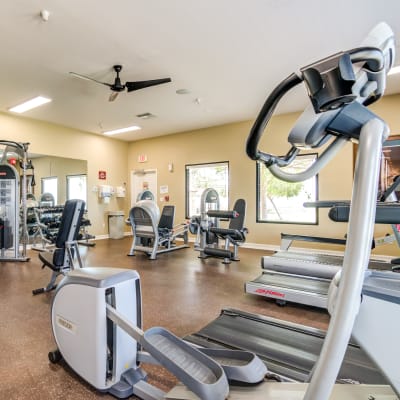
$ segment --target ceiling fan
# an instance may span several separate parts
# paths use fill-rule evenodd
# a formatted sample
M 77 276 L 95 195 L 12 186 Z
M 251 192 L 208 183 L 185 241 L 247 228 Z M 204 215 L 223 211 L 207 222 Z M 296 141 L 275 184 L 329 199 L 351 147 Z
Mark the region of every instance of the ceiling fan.
M 124 91 L 125 89 L 130 92 L 161 84 L 171 82 L 171 78 L 166 78 L 150 80 L 129 82 L 125 82 L 125 84 L 122 84 L 120 79 L 119 74 L 122 69 L 122 65 L 114 65 L 113 68 L 116 73 L 115 79 L 113 83 L 102 82 L 90 77 L 73 72 L 70 72 L 71 75 L 78 78 L 87 80 L 104 85 L 109 87 L 112 92 L 109 97 L 109 101 L 114 101 L 120 92 Z

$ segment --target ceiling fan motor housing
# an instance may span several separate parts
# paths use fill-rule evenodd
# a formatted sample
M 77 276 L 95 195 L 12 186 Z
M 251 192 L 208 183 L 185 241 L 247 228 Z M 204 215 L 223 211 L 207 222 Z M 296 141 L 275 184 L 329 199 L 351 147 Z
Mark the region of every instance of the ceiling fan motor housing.
M 123 91 L 125 89 L 125 85 L 123 84 L 121 84 L 121 79 L 120 81 L 119 73 L 122 69 L 122 65 L 114 65 L 113 67 L 117 75 L 115 79 L 114 83 L 111 87 L 110 85 L 110 89 L 114 91 L 119 92 Z

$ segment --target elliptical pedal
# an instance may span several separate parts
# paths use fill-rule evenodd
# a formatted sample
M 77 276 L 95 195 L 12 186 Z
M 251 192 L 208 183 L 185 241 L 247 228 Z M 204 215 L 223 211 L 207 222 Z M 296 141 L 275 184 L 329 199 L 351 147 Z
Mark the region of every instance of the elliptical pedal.
M 202 399 L 216 400 L 220 399 L 225 400 L 229 393 L 229 388 L 228 381 L 222 367 L 209 357 L 173 334 L 167 330 L 160 327 L 151 328 L 145 332 L 135 326 L 113 307 L 109 304 L 106 304 L 107 317 L 115 323 L 129 335 L 140 343 L 143 348 L 150 353 L 151 356 L 171 372 L 183 383 L 188 387 Z

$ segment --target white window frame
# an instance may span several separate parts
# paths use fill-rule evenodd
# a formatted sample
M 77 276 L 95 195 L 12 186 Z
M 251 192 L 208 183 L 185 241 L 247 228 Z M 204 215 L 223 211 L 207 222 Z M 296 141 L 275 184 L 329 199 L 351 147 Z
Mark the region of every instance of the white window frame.
M 58 177 L 56 176 L 53 176 L 49 177 L 42 177 L 41 180 L 41 194 L 47 193 L 51 193 L 53 195 L 54 199 L 54 205 L 58 205 Z
M 189 218 L 200 213 L 200 201 L 203 191 L 208 188 L 212 188 L 216 190 L 219 196 L 220 209 L 227 210 L 229 209 L 229 161 L 222 161 L 220 162 L 216 162 L 200 164 L 191 164 L 185 166 L 186 186 L 185 190 L 186 196 L 186 218 Z M 226 171 L 221 181 L 217 180 L 220 178 L 217 173 L 212 172 L 212 168 L 222 168 Z M 195 172 L 197 172 L 197 177 L 195 181 Z
M 67 175 L 66 178 L 66 186 L 67 184 L 66 193 L 66 200 L 75 199 L 79 199 L 85 201 L 86 204 L 87 202 L 87 175 L 85 174 L 78 174 L 74 175 Z M 73 194 L 71 194 L 71 182 L 77 180 L 78 180 L 78 186 L 81 182 L 82 184 L 82 189 Z
M 257 194 L 256 198 L 257 206 L 257 222 L 264 223 L 295 224 L 314 225 L 318 225 L 318 210 L 314 207 L 303 207 L 304 202 L 312 202 L 318 200 L 318 174 L 305 181 L 297 183 L 290 183 L 279 180 L 271 174 L 263 163 L 257 162 L 257 182 L 256 186 Z M 287 172 L 296 173 L 302 171 L 317 160 L 318 153 L 310 153 L 297 156 L 290 166 L 285 168 Z M 281 194 L 279 197 L 279 191 L 284 192 L 286 188 L 288 195 Z M 294 194 L 297 190 L 299 194 Z M 267 192 L 270 187 L 270 193 Z

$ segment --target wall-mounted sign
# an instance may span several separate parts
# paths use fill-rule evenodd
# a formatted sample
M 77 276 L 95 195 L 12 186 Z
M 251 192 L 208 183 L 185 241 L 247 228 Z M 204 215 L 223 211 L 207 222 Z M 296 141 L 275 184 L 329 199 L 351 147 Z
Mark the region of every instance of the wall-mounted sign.
M 106 178 L 106 171 L 98 171 L 98 179 L 103 180 L 107 179 Z
M 138 156 L 138 162 L 141 163 L 147 162 L 147 156 L 146 154 L 142 154 Z
M 167 194 L 168 192 L 168 185 L 161 185 L 159 190 L 160 192 L 160 194 Z
M 147 154 L 139 154 L 138 157 L 138 162 L 147 162 Z

